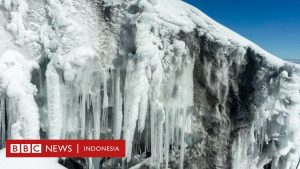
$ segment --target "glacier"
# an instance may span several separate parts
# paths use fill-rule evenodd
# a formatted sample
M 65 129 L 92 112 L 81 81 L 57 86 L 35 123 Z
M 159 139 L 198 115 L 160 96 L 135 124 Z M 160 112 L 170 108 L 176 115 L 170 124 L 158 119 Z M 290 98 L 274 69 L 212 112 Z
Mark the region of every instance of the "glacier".
M 26 163 L 36 167 L 46 162 L 53 169 L 60 168 L 56 161 L 68 168 L 128 168 L 135 169 L 139 168 L 220 169 L 228 168 L 239 169 L 296 169 L 300 156 L 300 115 L 300 66 L 277 58 L 243 37 L 216 22 L 197 9 L 179 0 L 42 0 L 0 0 L 0 148 L 5 148 L 5 139 L 126 139 L 126 157 L 122 159 L 93 158 L 71 159 L 15 159 L 11 162 L 1 154 L 0 168 L 17 168 L 16 163 Z

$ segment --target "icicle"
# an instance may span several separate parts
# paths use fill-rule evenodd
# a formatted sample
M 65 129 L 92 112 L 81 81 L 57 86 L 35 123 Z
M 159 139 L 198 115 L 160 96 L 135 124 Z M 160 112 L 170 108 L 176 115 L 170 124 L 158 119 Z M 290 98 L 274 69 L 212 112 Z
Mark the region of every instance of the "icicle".
M 49 133 L 48 137 L 51 139 L 60 139 L 63 126 L 63 121 L 62 105 L 60 89 L 60 81 L 59 76 L 56 71 L 54 67 L 52 60 L 48 65 L 46 73 L 47 93 L 48 111 L 49 129 Z
M 69 112 L 67 110 L 67 106 L 64 100 L 62 104 L 61 102 L 62 108 L 62 115 L 63 119 L 62 120 L 62 124 L 61 139 L 66 139 L 69 127 L 68 129 L 68 119 L 72 119 L 69 117 L 68 118 Z M 67 97 L 66 96 L 66 92 L 65 87 L 61 87 L 61 91 L 60 91 L 62 99 L 63 98 Z
M 172 108 L 170 114 L 171 112 L 170 117 L 170 133 L 171 145 L 174 145 L 175 135 L 175 123 L 176 113 L 176 109 Z
M 148 95 L 146 90 L 145 92 L 143 92 L 139 106 L 139 111 L 138 126 L 138 130 L 140 133 L 144 130 L 146 117 L 148 108 Z
M 38 69 L 39 83 L 39 93 L 40 95 L 44 95 L 45 94 L 44 90 L 43 86 L 44 87 L 42 76 L 41 68 L 39 69 Z
M 67 127 L 63 130 L 65 130 L 65 138 L 72 139 L 78 139 L 78 133 L 80 126 L 80 122 L 79 118 L 80 114 L 80 110 L 79 91 L 74 88 L 70 83 L 71 82 L 66 82 L 64 86 L 64 91 L 66 92 L 61 91 L 63 95 L 61 97 L 66 99 L 62 99 L 64 106 L 64 113 L 65 119 L 64 126 Z
M 161 163 L 162 165 L 163 155 L 163 149 L 164 151 L 163 146 L 163 123 L 165 120 L 165 113 L 163 107 L 160 107 L 158 114 L 157 112 L 158 117 L 157 121 L 158 125 L 157 123 L 158 128 L 158 132 L 157 137 L 158 135 L 157 142 L 157 164 L 159 167 L 157 168 L 160 168 Z
M 5 105 L 7 120 L 7 125 L 6 123 L 7 129 L 7 139 L 12 139 L 13 135 L 12 137 L 12 129 L 11 131 L 12 121 L 13 113 L 10 105 L 11 103 L 9 98 L 7 98 L 5 99 L 6 105 Z
M 179 147 L 179 143 L 180 129 L 180 125 L 177 124 L 180 123 L 180 110 L 178 107 L 175 114 L 175 118 L 174 131 L 174 147 L 178 148 Z
M 150 114 L 151 132 L 151 155 L 152 161 L 156 167 L 156 168 L 160 168 L 161 163 L 163 158 L 163 150 L 164 152 L 163 143 L 163 123 L 165 120 L 165 113 L 162 104 L 158 102 L 157 102 L 151 106 L 152 109 Z
M 186 118 L 185 120 L 186 114 L 186 110 L 183 110 L 181 119 L 180 119 L 182 123 L 181 126 L 181 130 L 180 145 L 180 169 L 183 169 L 184 165 L 183 166 L 184 162 L 184 158 L 185 142 L 184 140 L 185 136 L 185 124 Z
M 94 139 L 100 139 L 100 124 L 101 126 L 100 122 L 101 118 L 100 120 L 101 108 L 101 96 L 98 92 L 97 94 L 94 95 L 96 96 L 92 96 L 93 112 L 94 128 Z
M 145 63 L 141 61 L 141 62 L 137 63 L 137 65 L 134 64 L 133 60 L 128 60 L 127 70 L 125 84 L 124 92 L 125 96 L 124 105 L 124 138 L 127 142 L 126 147 L 126 151 L 127 161 L 130 161 L 131 157 L 132 149 L 132 143 L 137 121 L 139 116 L 139 106 L 143 92 L 147 92 L 148 90 L 148 83 L 147 78 L 145 72 Z
M 122 100 L 120 88 L 120 70 L 116 69 L 118 70 L 115 70 L 114 81 L 114 94 L 115 92 L 114 101 L 114 105 L 113 109 L 114 113 L 114 125 L 113 129 L 114 139 L 120 139 L 121 136 L 122 122 L 123 117 L 122 112 Z
M 102 123 L 101 128 L 104 132 L 105 134 L 105 139 L 106 137 L 108 126 L 108 109 L 109 105 L 108 90 L 107 86 L 108 80 L 108 74 L 105 70 L 105 72 L 103 72 L 103 95 L 102 112 L 101 118 Z
M 170 132 L 169 119 L 170 115 L 168 114 L 170 114 L 170 110 L 169 109 L 164 113 L 166 114 L 165 117 L 166 118 L 165 121 L 165 135 L 164 150 L 165 165 L 165 169 L 168 169 L 169 153 L 169 141 L 170 137 L 169 139 L 170 135 L 169 137 Z
M 82 95 L 80 106 L 80 118 L 81 124 L 80 122 L 81 133 L 80 135 L 83 140 L 85 137 L 85 129 L 86 113 L 86 94 L 83 90 Z
M 156 111 L 154 110 L 156 105 L 151 106 L 152 110 L 151 108 L 150 118 L 150 122 L 151 138 L 151 155 L 152 163 L 156 162 L 155 161 L 156 153 L 156 133 L 155 129 L 156 127 L 155 123 L 156 119 Z
M 107 72 L 103 73 L 103 103 L 102 107 L 103 109 L 107 109 L 109 105 L 108 91 L 107 88 L 107 80 L 108 82 Z
M 6 128 L 5 121 L 5 98 L 2 96 L 0 96 L 0 112 L 1 116 L 0 114 L 1 118 L 0 122 L 1 124 L 1 146 L 4 146 L 4 142 L 6 138 L 5 133 L 6 132 L 5 129 Z

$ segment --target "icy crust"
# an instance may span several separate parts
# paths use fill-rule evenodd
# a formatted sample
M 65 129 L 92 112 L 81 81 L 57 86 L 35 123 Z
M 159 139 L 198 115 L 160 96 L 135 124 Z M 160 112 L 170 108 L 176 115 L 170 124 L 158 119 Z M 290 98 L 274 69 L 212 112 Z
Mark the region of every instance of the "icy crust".
M 2 129 L 1 133 L 5 133 L 7 132 L 8 138 L 15 139 L 39 139 L 39 119 L 38 108 L 34 100 L 34 96 L 37 91 L 36 87 L 31 84 L 31 72 L 33 68 L 38 68 L 38 63 L 34 61 L 28 61 L 20 52 L 9 50 L 1 55 L 0 60 L 0 88 L 1 106 L 0 111 L 2 119 L 5 117 L 5 111 L 10 112 L 6 115 L 8 115 L 8 130 L 9 131 L 5 131 L 5 123 L 1 122 Z

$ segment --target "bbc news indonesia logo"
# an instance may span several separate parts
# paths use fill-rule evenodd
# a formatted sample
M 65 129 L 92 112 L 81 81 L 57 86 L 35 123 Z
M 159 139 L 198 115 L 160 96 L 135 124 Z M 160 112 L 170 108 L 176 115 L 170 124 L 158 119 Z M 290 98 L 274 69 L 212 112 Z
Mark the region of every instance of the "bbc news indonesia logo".
M 10 153 L 16 154 L 25 153 L 42 153 L 42 148 L 41 150 L 42 145 L 40 144 L 10 144 Z
M 125 157 L 125 140 L 7 140 L 6 145 L 6 156 L 9 157 L 111 157 L 120 158 Z

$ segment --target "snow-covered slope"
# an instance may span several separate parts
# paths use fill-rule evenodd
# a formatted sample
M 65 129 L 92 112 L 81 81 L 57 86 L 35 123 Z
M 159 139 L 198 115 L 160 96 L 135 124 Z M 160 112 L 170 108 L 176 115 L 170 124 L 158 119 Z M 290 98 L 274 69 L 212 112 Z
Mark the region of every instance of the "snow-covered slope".
M 156 10 L 159 19 L 171 24 L 173 26 L 178 26 L 178 29 L 185 32 L 191 32 L 195 28 L 199 29 L 200 33 L 207 36 L 211 41 L 215 41 L 220 43 L 224 45 L 234 45 L 234 46 L 247 48 L 248 47 L 253 49 L 254 51 L 263 56 L 272 64 L 277 64 L 282 66 L 284 63 L 284 61 L 264 50 L 252 42 L 238 34 L 218 23 L 194 7 L 189 5 L 184 2 L 176 0 L 159 0 Z
M 265 51 L 253 43 L 214 21 L 197 9 L 179 0 L 106 0 L 102 1 L 84 0 L 48 0 L 44 1 L 26 0 L 0 0 L 0 102 L 1 148 L 5 145 L 4 140 L 8 138 L 36 139 L 40 138 L 59 139 L 126 139 L 126 159 L 101 159 L 86 159 L 84 164 L 92 168 L 122 168 L 139 168 L 146 166 L 157 168 L 233 168 L 238 169 L 243 168 L 260 169 L 267 166 L 274 168 L 295 168 L 300 154 L 299 114 L 300 108 L 300 66 L 282 60 Z

